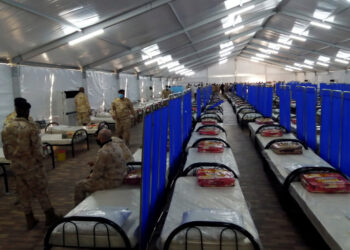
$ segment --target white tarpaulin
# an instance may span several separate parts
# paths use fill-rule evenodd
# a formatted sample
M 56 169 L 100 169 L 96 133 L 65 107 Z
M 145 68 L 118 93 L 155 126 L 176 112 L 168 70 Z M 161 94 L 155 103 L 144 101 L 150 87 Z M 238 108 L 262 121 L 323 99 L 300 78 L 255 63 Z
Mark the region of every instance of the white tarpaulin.
M 153 78 L 153 97 L 156 98 L 157 98 L 161 97 L 162 87 L 162 83 L 160 78 Z
M 13 93 L 11 77 L 11 69 L 8 65 L 0 64 L 0 117 L 0 129 L 2 130 L 4 120 L 8 114 L 14 111 L 13 97 Z M 0 146 L 2 146 L 1 139 L 0 137 Z
M 150 87 L 152 86 L 152 82 L 149 77 L 140 77 L 140 91 L 141 101 L 146 101 L 153 97 L 152 96 L 152 95 L 149 88 Z
M 28 102 L 32 104 L 31 115 L 34 120 L 50 120 L 61 121 L 63 114 L 63 96 L 61 92 L 71 90 L 78 90 L 78 88 L 82 86 L 82 74 L 80 71 L 63 69 L 48 68 L 25 66 L 20 66 L 19 69 L 20 78 L 19 76 L 21 96 L 27 99 Z
M 113 100 L 118 97 L 119 85 L 115 74 L 93 71 L 87 71 L 87 80 L 88 96 L 91 108 L 102 112 L 109 109 Z
M 137 80 L 137 76 L 136 75 L 124 74 L 120 74 L 120 88 L 125 90 L 126 94 L 126 97 L 130 99 L 132 102 L 136 102 L 140 100 L 140 93 L 139 84 L 139 80 Z

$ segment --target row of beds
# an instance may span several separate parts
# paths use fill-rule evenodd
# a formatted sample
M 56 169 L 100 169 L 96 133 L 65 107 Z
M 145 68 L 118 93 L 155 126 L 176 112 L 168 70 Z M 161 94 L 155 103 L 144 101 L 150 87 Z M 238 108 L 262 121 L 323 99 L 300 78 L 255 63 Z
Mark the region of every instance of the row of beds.
M 208 250 L 215 249 L 261 249 L 260 240 L 239 183 L 239 171 L 231 149 L 226 140 L 226 133 L 222 123 L 223 116 L 222 107 L 218 107 L 214 110 L 205 111 L 196 124 L 184 152 L 184 161 L 174 180 L 168 184 L 171 189 L 170 203 L 165 214 L 164 223 L 161 227 L 161 232 L 156 241 L 158 249 L 204 249 Z M 71 211 L 59 222 L 48 230 L 45 239 L 45 250 L 54 247 L 109 248 L 118 249 L 136 249 L 139 245 L 140 186 L 124 185 L 119 188 L 94 192 Z M 224 169 L 232 172 L 236 179 L 234 187 L 200 187 L 197 183 L 196 170 L 207 167 Z M 221 210 L 235 210 L 240 216 L 239 223 L 212 218 L 204 220 L 193 220 L 189 222 L 182 223 L 183 214 L 198 209 Z M 197 147 L 200 142 L 205 140 L 222 142 L 226 145 L 223 153 L 199 153 Z M 218 123 L 212 127 L 221 131 L 217 136 L 201 135 L 198 131 L 203 128 L 211 127 L 200 122 L 207 118 L 216 119 Z M 127 208 L 131 214 L 125 221 L 115 220 L 111 212 L 122 208 Z M 143 150 L 139 149 L 134 154 L 134 162 L 128 163 L 129 167 L 134 168 L 140 165 Z M 87 216 L 87 211 L 96 211 L 95 216 Z M 169 155 L 168 153 L 167 170 L 169 169 Z
M 116 123 L 109 112 L 99 112 L 90 117 L 92 125 L 84 126 L 75 126 L 61 125 L 55 121 L 44 125 L 40 135 L 43 147 L 43 153 L 45 157 L 51 158 L 52 168 L 55 168 L 55 157 L 53 147 L 70 147 L 72 156 L 75 157 L 77 145 L 80 144 L 84 144 L 86 149 L 89 150 L 89 137 L 93 137 L 97 135 L 98 131 L 103 128 L 107 128 L 111 129 L 116 127 Z M 8 178 L 8 169 L 11 163 L 5 158 L 2 147 L 0 149 L 0 168 L 1 170 L 0 177 L 3 177 L 5 193 L 9 193 Z M 137 115 L 137 120 L 141 119 L 148 106 L 159 100 L 154 100 L 147 102 L 134 104 L 134 108 Z M 38 127 L 42 127 L 43 123 L 38 123 Z
M 339 194 L 315 193 L 308 192 L 302 185 L 300 181 L 300 175 L 306 173 L 333 172 L 342 174 L 321 158 L 313 151 L 300 141 L 296 137 L 293 133 L 289 133 L 281 126 L 277 122 L 270 125 L 260 125 L 255 122 L 256 118 L 250 117 L 252 119 L 247 119 L 241 124 L 247 124 L 250 132 L 250 135 L 257 148 L 261 153 L 269 168 L 275 176 L 287 195 L 292 197 L 303 211 L 308 218 L 331 249 L 350 249 L 350 194 L 344 193 Z M 270 148 L 276 142 L 282 142 L 287 141 L 300 143 L 303 147 L 302 154 L 292 155 L 279 155 L 274 153 Z M 230 94 L 228 97 L 236 113 L 241 113 L 241 109 L 251 108 L 258 116 L 258 112 L 252 107 L 240 98 Z M 283 130 L 283 137 L 263 137 L 260 132 L 266 129 L 273 129 L 275 128 Z

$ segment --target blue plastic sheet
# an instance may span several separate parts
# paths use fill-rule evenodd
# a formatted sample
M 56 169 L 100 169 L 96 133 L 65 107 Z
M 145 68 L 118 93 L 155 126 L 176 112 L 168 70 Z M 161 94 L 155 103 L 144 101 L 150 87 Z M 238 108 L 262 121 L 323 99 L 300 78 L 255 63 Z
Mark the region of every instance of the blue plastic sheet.
M 305 108 L 306 114 L 306 137 L 305 135 L 307 145 L 315 151 L 317 150 L 316 131 L 316 112 L 317 96 L 317 92 L 315 88 L 313 87 L 308 87 L 305 89 L 306 105 L 306 110 Z
M 297 129 L 297 136 L 299 140 L 304 141 L 305 141 L 304 132 L 304 119 L 305 117 L 304 112 L 305 100 L 304 91 L 304 87 L 298 86 L 295 91 L 296 105 L 296 109 Z
M 265 116 L 268 117 L 272 117 L 272 113 L 273 99 L 273 87 L 265 87 L 266 89 L 266 111 Z
M 201 98 L 202 98 L 201 95 L 201 90 L 199 87 L 197 90 L 196 100 L 197 98 L 197 119 L 199 119 L 201 115 L 201 103 L 202 105 Z
M 339 162 L 340 164 L 340 151 L 341 129 L 341 122 L 342 100 L 342 92 L 338 91 L 333 91 L 331 106 L 331 120 L 330 141 L 330 157 L 329 162 L 333 167 L 338 168 L 340 167 Z
M 141 220 L 140 224 L 141 232 L 141 242 L 140 242 L 142 249 L 145 249 L 149 236 L 150 232 L 149 228 L 150 220 L 150 189 L 151 167 L 152 143 L 152 114 L 145 115 L 144 124 L 144 137 L 143 141 L 142 172 L 142 181 L 141 204 Z
M 160 135 L 160 152 L 159 173 L 159 191 L 158 189 L 159 196 L 161 199 L 164 195 L 164 193 L 166 185 L 166 171 L 167 151 L 168 127 L 169 121 L 168 123 L 169 115 L 168 111 L 169 109 L 167 105 L 166 107 L 164 107 L 160 110 L 161 114 L 160 122 L 161 126 Z
M 326 89 L 322 89 L 324 90 L 321 90 L 321 104 L 322 108 L 321 119 L 321 125 L 320 146 L 320 155 L 325 161 L 329 162 L 329 152 L 330 142 L 331 110 L 331 105 L 332 91 Z
M 342 130 L 341 137 L 341 156 L 340 167 L 341 171 L 347 175 L 348 176 L 350 176 L 350 123 L 350 92 L 344 92 L 343 99 L 343 109 L 342 116 L 343 120 L 342 127 L 341 132 Z
M 151 170 L 151 202 L 150 207 L 151 217 L 151 221 L 154 221 L 155 217 L 155 212 L 157 211 L 156 207 L 158 195 L 158 187 L 159 169 L 160 147 L 160 110 L 157 110 L 152 113 L 153 118 L 152 121 L 153 126 L 152 127 L 152 152 L 151 157 L 152 161 Z

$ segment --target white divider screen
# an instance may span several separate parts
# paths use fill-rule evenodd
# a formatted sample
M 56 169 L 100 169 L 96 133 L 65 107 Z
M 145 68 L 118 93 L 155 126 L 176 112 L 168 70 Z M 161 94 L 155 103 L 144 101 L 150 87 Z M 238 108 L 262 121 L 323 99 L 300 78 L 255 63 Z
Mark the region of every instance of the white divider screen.
M 152 87 L 152 83 L 149 77 L 140 77 L 140 85 L 139 87 L 140 91 L 141 101 L 144 101 L 142 102 L 149 100 L 151 98 L 152 98 L 149 88 L 151 85 Z
M 61 122 L 63 118 L 63 91 L 74 90 L 78 90 L 78 88 L 82 86 L 82 72 L 75 70 L 60 69 L 24 66 L 20 66 L 19 71 L 20 77 L 19 77 L 21 93 L 22 97 L 26 98 L 28 102 L 32 104 L 31 115 L 34 120 L 56 121 Z
M 91 107 L 93 109 L 101 112 L 110 109 L 111 104 L 115 98 L 119 97 L 118 96 L 119 85 L 115 74 L 111 73 L 100 72 L 94 71 L 87 71 L 87 80 L 88 96 Z
M 8 65 L 2 64 L 0 64 L 0 117 L 0 128 L 2 131 L 3 124 L 5 119 L 8 114 L 14 111 L 13 92 L 12 86 L 11 69 Z M 2 146 L 1 137 L 0 138 L 0 146 Z
M 126 97 L 130 99 L 132 102 L 136 102 L 140 101 L 140 97 L 139 80 L 137 80 L 137 76 L 136 75 L 124 74 L 120 74 L 120 88 L 125 90 L 126 94 Z
M 162 82 L 160 78 L 153 78 L 153 97 L 155 98 L 159 98 L 161 97 L 162 87 Z

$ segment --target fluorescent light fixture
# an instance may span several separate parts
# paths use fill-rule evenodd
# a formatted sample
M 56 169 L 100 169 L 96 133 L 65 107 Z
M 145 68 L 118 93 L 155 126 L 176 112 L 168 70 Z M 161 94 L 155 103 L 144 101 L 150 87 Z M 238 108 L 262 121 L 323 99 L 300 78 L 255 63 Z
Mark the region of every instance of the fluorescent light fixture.
M 241 9 L 231 14 L 238 15 L 253 9 L 255 8 L 255 5 L 253 5 L 243 8 L 241 8 Z
M 173 61 L 175 62 L 170 62 L 167 67 L 169 70 L 175 67 L 180 65 L 179 61 Z
M 160 57 L 158 61 L 157 60 L 158 65 L 161 65 L 172 61 L 172 56 L 170 55 L 165 55 L 167 56 Z
M 183 74 L 181 73 L 185 72 L 189 70 L 185 68 L 181 70 L 174 72 L 177 74 Z
M 151 64 L 155 63 L 160 59 L 158 58 L 153 58 L 155 59 L 151 59 L 145 62 L 144 64 L 147 66 Z
M 220 49 L 224 49 L 230 47 L 234 45 L 232 41 L 231 41 L 224 43 L 220 44 Z
M 331 29 L 332 27 L 333 26 L 324 23 L 312 21 L 310 23 L 311 25 L 326 29 Z
M 284 35 L 280 35 L 278 41 L 279 44 L 290 45 L 292 44 L 292 40 L 290 40 L 290 37 Z
M 256 55 L 257 57 L 266 58 L 270 58 L 270 56 L 264 54 L 258 53 Z
M 95 31 L 83 36 L 69 42 L 69 45 L 72 46 L 87 40 L 100 35 L 104 33 L 104 30 L 102 29 Z
M 221 54 L 232 51 L 234 49 L 233 45 L 232 47 L 229 47 L 224 49 L 219 52 Z
M 320 20 L 326 20 L 331 22 L 334 21 L 334 16 L 331 16 L 331 12 L 322 10 L 320 9 L 316 9 L 313 14 L 313 17 Z
M 294 63 L 294 65 L 298 67 L 302 67 L 304 65 L 299 63 Z
M 284 68 L 285 70 L 293 72 L 294 70 L 290 68 Z
M 259 48 L 259 51 L 263 52 L 261 53 L 270 54 L 278 54 L 278 52 L 274 50 L 268 49 Z
M 279 51 L 279 50 L 281 46 L 277 44 L 273 43 L 269 43 L 268 46 L 268 48 L 274 50 Z
M 224 2 L 225 6 L 226 9 L 230 9 L 238 6 L 242 6 L 243 4 L 248 2 L 252 0 L 228 0 Z
M 349 60 L 350 58 L 350 52 L 339 50 L 336 56 L 336 57 L 341 58 L 347 60 Z
M 301 71 L 302 69 L 300 67 L 296 67 L 288 65 L 286 65 L 286 69 L 287 68 L 293 69 Z
M 329 64 L 324 63 L 320 62 L 316 62 L 316 64 L 324 67 L 329 67 Z
M 304 63 L 310 65 L 314 65 L 315 62 L 311 60 L 306 59 L 305 58 Z
M 171 72 L 178 71 L 185 68 L 184 65 L 181 65 L 174 67 L 168 70 Z
M 290 38 L 296 40 L 303 42 L 307 41 L 306 40 L 306 38 L 299 36 L 294 35 L 290 35 Z
M 244 25 L 240 25 L 240 26 L 234 28 L 230 30 L 225 32 L 225 35 L 228 35 L 235 32 L 240 30 L 244 28 L 245 26 Z
M 343 60 L 344 59 L 335 58 L 337 59 L 333 60 L 339 63 L 345 64 L 349 64 L 349 61 Z
M 286 45 L 280 44 L 278 44 L 281 48 L 289 50 L 290 48 L 291 47 Z
M 319 56 L 318 60 L 323 62 L 328 63 L 330 62 L 330 57 L 323 56 Z
M 224 64 L 229 60 L 225 59 L 224 60 L 220 60 L 219 63 L 220 64 Z
M 313 67 L 312 66 L 303 64 L 302 67 L 304 68 L 313 69 Z
M 242 22 L 242 19 L 240 15 L 236 16 L 235 14 L 231 14 L 226 17 L 222 19 L 221 20 L 222 24 L 224 29 L 228 28 L 232 26 L 233 27 L 238 24 Z
M 161 70 L 162 69 L 167 68 L 169 64 L 170 66 L 172 62 L 173 63 L 171 60 L 170 62 L 169 62 L 165 64 L 163 64 L 159 66 Z
M 229 51 L 224 53 L 219 53 L 221 58 L 225 57 L 231 54 L 233 52 Z

